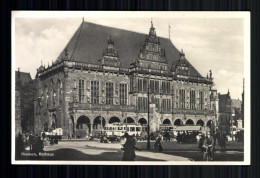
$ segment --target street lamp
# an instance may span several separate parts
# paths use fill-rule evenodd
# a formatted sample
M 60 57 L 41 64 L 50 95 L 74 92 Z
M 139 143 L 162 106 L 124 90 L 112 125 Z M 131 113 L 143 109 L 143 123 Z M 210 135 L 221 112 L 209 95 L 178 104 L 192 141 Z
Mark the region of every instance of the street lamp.
M 231 122 L 231 132 L 232 142 L 233 140 L 233 117 L 235 121 L 235 111 L 233 109 L 232 113 Z
M 101 133 L 102 131 L 103 126 L 102 123 L 102 107 L 104 103 L 104 100 L 102 98 L 104 91 L 102 88 L 101 93 L 101 97 L 100 95 L 101 99 L 101 111 L 100 115 L 101 127 Z

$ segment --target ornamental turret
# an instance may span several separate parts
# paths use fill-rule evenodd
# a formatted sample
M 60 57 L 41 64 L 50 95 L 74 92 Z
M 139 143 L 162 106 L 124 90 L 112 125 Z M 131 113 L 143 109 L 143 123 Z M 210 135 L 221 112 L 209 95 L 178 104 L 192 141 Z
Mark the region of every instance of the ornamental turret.
M 185 54 L 181 48 L 180 57 L 175 66 L 172 66 L 172 69 L 175 75 L 177 75 L 177 77 L 188 76 L 190 76 L 190 70 L 188 62 L 185 59 Z
M 107 42 L 107 44 L 108 42 L 107 47 L 103 52 L 103 58 L 99 61 L 101 65 L 109 66 L 114 67 L 120 67 L 120 62 L 118 53 L 114 46 L 114 41 L 111 37 L 110 35 Z

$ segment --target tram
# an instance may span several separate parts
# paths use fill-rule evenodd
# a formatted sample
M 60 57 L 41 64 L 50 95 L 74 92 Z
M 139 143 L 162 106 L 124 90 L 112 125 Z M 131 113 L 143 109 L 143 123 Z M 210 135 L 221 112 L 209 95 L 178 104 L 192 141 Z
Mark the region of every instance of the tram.
M 111 140 L 120 140 L 120 139 L 126 132 L 130 135 L 141 135 L 141 132 L 146 131 L 147 131 L 147 126 L 143 126 L 139 124 L 131 123 L 114 123 L 110 124 L 106 124 L 104 128 L 104 130 L 108 139 Z

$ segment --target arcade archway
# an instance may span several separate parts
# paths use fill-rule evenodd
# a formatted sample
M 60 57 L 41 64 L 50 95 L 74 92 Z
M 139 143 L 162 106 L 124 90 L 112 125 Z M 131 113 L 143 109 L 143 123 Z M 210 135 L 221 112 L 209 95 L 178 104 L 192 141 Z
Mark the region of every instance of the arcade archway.
M 210 129 L 211 128 L 214 126 L 214 122 L 211 120 L 207 121 L 206 127 L 207 125 Z
M 106 124 L 106 122 L 104 118 L 103 119 L 103 116 L 101 120 L 101 116 L 98 116 L 94 119 L 93 124 L 93 128 L 97 130 L 101 130 L 99 131 L 103 130 L 103 129 Z
M 193 120 L 189 119 L 187 120 L 185 125 L 194 125 L 194 124 Z
M 109 124 L 116 123 L 120 123 L 120 119 L 117 117 L 111 117 L 108 122 Z
M 90 120 L 87 116 L 83 115 L 84 116 L 81 116 L 77 119 L 76 130 L 77 128 L 76 133 L 76 137 L 79 138 L 85 138 L 86 136 L 90 131 Z
M 201 119 L 197 121 L 196 125 L 200 126 L 204 126 L 204 121 L 202 121 Z
M 174 125 L 178 126 L 182 125 L 182 121 L 180 119 L 176 119 L 174 123 Z
M 142 125 L 146 125 L 147 124 L 147 120 L 145 118 L 141 118 L 138 120 L 138 124 L 139 123 Z
M 162 124 L 171 124 L 171 121 L 169 119 L 165 119 Z
M 126 117 L 128 118 L 124 119 L 124 123 L 135 123 L 134 119 L 130 117 Z

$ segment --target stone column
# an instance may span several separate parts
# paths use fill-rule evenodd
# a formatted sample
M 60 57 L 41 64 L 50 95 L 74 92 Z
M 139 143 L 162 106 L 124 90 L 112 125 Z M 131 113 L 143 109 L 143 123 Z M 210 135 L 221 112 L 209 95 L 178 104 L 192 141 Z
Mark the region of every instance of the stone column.
M 93 134 L 93 123 L 91 123 L 90 126 L 90 133 Z
M 157 129 L 157 124 L 158 124 L 155 111 L 155 104 L 153 103 L 151 103 L 149 107 L 150 107 L 150 120 L 149 118 L 150 122 L 150 131 L 151 133 L 156 131 Z

